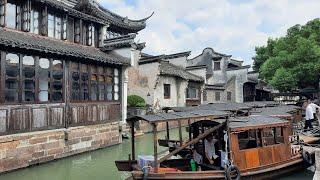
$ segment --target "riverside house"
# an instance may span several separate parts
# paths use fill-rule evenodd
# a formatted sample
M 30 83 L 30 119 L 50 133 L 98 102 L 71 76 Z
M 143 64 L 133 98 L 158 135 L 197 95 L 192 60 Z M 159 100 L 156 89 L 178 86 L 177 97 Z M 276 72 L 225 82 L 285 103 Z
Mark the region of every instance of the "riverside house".
M 135 34 L 145 28 L 147 18 L 140 20 L 131 20 L 126 17 L 122 17 L 104 8 L 94 0 L 0 0 L 0 70 L 0 173 L 68 156 L 75 154 L 116 144 L 121 142 L 120 129 L 121 122 L 126 118 L 126 103 L 128 78 L 126 73 L 127 69 L 134 61 L 132 53 L 141 46 L 134 43 Z

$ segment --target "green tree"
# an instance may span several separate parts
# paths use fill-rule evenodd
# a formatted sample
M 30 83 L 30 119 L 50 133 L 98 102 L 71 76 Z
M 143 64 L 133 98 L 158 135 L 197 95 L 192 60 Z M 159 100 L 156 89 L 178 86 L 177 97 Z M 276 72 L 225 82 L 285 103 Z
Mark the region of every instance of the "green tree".
M 254 58 L 254 69 L 260 71 L 260 77 L 277 89 L 281 91 L 290 91 L 296 89 L 308 87 L 317 87 L 318 81 L 318 75 L 320 72 L 320 19 L 315 19 L 304 25 L 296 25 L 288 29 L 286 36 L 276 39 L 269 39 L 266 46 L 256 47 L 256 54 Z

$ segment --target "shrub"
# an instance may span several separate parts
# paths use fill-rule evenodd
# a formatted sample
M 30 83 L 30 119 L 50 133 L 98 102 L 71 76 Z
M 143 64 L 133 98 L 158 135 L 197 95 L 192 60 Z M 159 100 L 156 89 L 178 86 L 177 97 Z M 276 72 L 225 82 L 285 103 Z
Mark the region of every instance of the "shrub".
M 145 100 L 141 97 L 137 95 L 130 95 L 127 100 L 128 102 L 128 106 L 131 107 L 145 107 L 146 105 Z

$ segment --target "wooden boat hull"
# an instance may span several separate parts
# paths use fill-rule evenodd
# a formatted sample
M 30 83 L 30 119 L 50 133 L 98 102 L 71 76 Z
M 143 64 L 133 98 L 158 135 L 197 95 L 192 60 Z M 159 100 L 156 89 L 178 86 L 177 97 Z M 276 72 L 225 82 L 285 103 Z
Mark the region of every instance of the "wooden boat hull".
M 304 162 L 302 158 L 300 158 L 290 162 L 276 166 L 274 166 L 267 168 L 260 168 L 256 170 L 253 171 L 241 172 L 241 179 L 273 179 L 280 176 L 283 176 L 292 172 L 295 172 L 301 170 L 311 166 Z M 194 179 L 206 179 L 225 180 L 225 172 L 221 170 L 214 170 L 216 171 L 212 171 L 184 172 L 180 172 L 158 173 L 149 173 L 147 177 L 147 179 L 162 179 L 168 180 L 168 179 L 172 180 L 181 179 L 189 180 Z M 132 177 L 129 179 L 143 179 L 144 174 L 140 171 L 134 171 L 133 173 L 132 171 Z

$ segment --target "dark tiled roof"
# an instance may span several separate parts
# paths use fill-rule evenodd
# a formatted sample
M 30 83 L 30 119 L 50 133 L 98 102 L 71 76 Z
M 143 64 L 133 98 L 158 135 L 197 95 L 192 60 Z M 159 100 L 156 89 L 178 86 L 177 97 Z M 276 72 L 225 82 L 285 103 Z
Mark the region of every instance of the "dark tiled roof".
M 194 107 L 172 107 L 171 109 L 177 112 L 183 112 L 197 110 L 208 110 L 225 111 L 235 111 L 248 110 L 252 108 L 242 103 L 214 103 L 212 104 L 202 105 Z
M 136 37 L 136 34 L 129 34 L 127 35 L 126 35 L 114 38 L 107 39 L 104 41 L 104 45 L 103 50 L 112 50 L 116 48 L 126 47 L 130 47 L 134 42 L 134 38 Z
M 230 119 L 229 128 L 234 129 L 243 128 L 248 129 L 255 128 L 259 128 L 267 126 L 273 127 L 278 126 L 282 126 L 289 123 L 288 121 L 280 119 L 280 118 L 268 116 L 250 116 L 248 117 L 240 117 L 232 118 Z
M 195 75 L 188 72 L 184 69 L 182 67 L 176 66 L 168 62 L 163 61 L 161 62 L 160 63 L 160 68 L 159 66 L 160 72 L 160 74 L 163 75 L 178 77 L 182 78 L 183 79 L 195 81 L 199 82 L 203 82 L 204 80 L 200 77 Z
M 252 115 L 261 115 L 278 116 L 290 116 L 293 114 L 289 114 L 294 112 L 298 109 L 300 109 L 300 107 L 292 105 L 278 105 L 280 106 L 272 107 L 259 108 L 252 112 Z
M 29 50 L 33 50 L 45 53 L 50 53 L 56 55 L 70 56 L 71 57 L 89 59 L 94 61 L 98 61 L 113 64 L 130 64 L 130 60 L 117 54 L 113 53 L 107 53 L 103 52 L 99 49 L 94 47 L 85 46 L 77 44 L 62 41 L 29 33 L 27 33 L 0 28 L 0 44 L 5 46 L 12 47 Z
M 86 14 L 75 9 L 74 9 L 71 7 L 62 2 L 55 0 L 34 0 L 40 3 L 43 3 L 49 6 L 50 7 L 64 11 L 68 13 L 69 15 L 84 19 L 85 20 L 98 23 L 101 24 L 106 24 L 109 22 L 103 19 L 97 18 L 93 16 Z
M 223 117 L 227 117 L 229 114 L 225 112 L 221 111 L 207 110 L 193 110 L 195 111 L 181 112 L 177 112 L 161 113 L 153 115 L 145 115 L 132 117 L 126 120 L 129 121 L 135 121 L 142 120 L 146 121 L 150 123 L 163 122 L 170 121 L 185 120 L 191 118 L 199 118 L 203 117 L 214 116 L 222 118 Z M 223 122 L 225 121 L 221 121 L 219 122 Z
M 90 12 L 95 16 L 99 18 L 107 21 L 113 25 L 129 30 L 131 32 L 137 32 L 145 28 L 146 26 L 146 20 L 150 18 L 153 14 L 153 12 L 149 17 L 139 20 L 132 20 L 125 17 L 120 16 L 106 9 L 97 3 L 93 1 L 86 0 L 82 0 L 79 4 L 74 7 L 77 9 L 82 9 L 86 11 L 86 12 Z
M 249 65 L 245 65 L 247 66 L 234 67 L 232 68 L 228 68 L 225 70 L 230 71 L 243 69 L 248 69 L 252 66 Z

